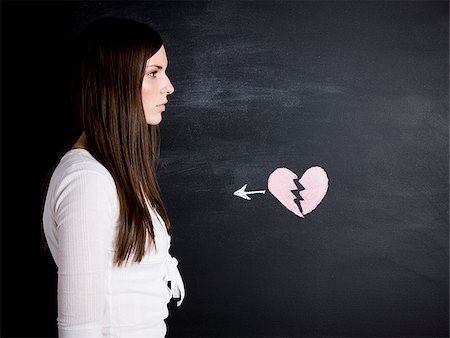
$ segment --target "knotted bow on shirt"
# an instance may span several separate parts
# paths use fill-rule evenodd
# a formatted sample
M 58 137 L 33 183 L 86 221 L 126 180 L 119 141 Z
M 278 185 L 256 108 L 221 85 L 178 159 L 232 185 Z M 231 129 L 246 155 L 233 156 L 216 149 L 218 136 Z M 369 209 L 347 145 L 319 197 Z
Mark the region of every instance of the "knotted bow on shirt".
M 177 302 L 177 306 L 180 306 L 183 300 L 185 295 L 185 291 L 184 284 L 179 271 L 177 267 L 178 263 L 178 260 L 169 254 L 166 261 L 166 273 L 165 278 L 164 276 L 165 281 L 171 281 L 171 286 L 170 284 L 171 294 L 172 298 L 179 298 L 181 299 Z

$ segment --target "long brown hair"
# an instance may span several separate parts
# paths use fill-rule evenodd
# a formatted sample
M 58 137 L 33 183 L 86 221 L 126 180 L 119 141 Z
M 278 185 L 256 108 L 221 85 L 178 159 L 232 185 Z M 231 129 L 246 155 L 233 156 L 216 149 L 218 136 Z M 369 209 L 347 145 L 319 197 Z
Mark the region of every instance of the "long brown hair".
M 141 90 L 146 61 L 161 48 L 163 41 L 159 34 L 146 24 L 127 19 L 115 18 L 103 18 L 92 23 L 81 33 L 75 44 L 73 52 L 71 91 L 72 105 L 79 124 L 85 132 L 88 152 L 109 171 L 115 182 L 120 204 L 119 224 L 116 238 L 114 264 L 121 266 L 131 255 L 136 263 L 141 261 L 147 249 L 148 235 L 151 243 L 156 249 L 154 229 L 146 200 L 156 209 L 165 222 L 167 230 L 171 235 L 171 225 L 160 194 L 156 173 L 159 158 L 160 142 L 159 126 L 146 124 L 142 103 Z

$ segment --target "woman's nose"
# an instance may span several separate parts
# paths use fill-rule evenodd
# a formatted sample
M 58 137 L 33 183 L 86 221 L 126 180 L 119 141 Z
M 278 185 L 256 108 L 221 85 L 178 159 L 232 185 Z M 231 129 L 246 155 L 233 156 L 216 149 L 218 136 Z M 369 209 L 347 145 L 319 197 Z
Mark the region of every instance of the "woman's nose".
M 173 93 L 174 91 L 174 87 L 171 82 L 169 78 L 167 78 L 168 82 L 167 85 L 163 88 L 162 93 L 167 93 L 169 95 Z

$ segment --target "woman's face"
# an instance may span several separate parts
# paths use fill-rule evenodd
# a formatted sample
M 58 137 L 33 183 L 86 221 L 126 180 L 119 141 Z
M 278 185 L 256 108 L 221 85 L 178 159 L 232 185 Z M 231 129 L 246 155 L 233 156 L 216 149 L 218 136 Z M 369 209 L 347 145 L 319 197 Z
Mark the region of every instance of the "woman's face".
M 149 59 L 148 58 L 142 85 L 142 102 L 147 124 L 153 125 L 157 125 L 161 122 L 162 116 L 162 112 L 165 111 L 165 105 L 168 101 L 167 96 L 174 92 L 174 88 L 166 73 L 168 62 L 164 46 L 161 46 L 158 52 Z

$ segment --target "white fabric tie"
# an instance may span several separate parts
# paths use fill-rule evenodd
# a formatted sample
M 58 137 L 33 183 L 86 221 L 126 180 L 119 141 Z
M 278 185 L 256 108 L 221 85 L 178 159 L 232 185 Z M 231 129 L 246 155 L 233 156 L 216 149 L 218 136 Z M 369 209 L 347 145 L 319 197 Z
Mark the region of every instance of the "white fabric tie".
M 171 282 L 171 286 L 170 286 L 172 298 L 179 298 L 181 299 L 177 302 L 177 306 L 180 306 L 185 296 L 185 291 L 184 284 L 179 271 L 177 267 L 178 264 L 178 260 L 170 255 L 168 255 L 166 262 L 166 273 L 165 280 Z

